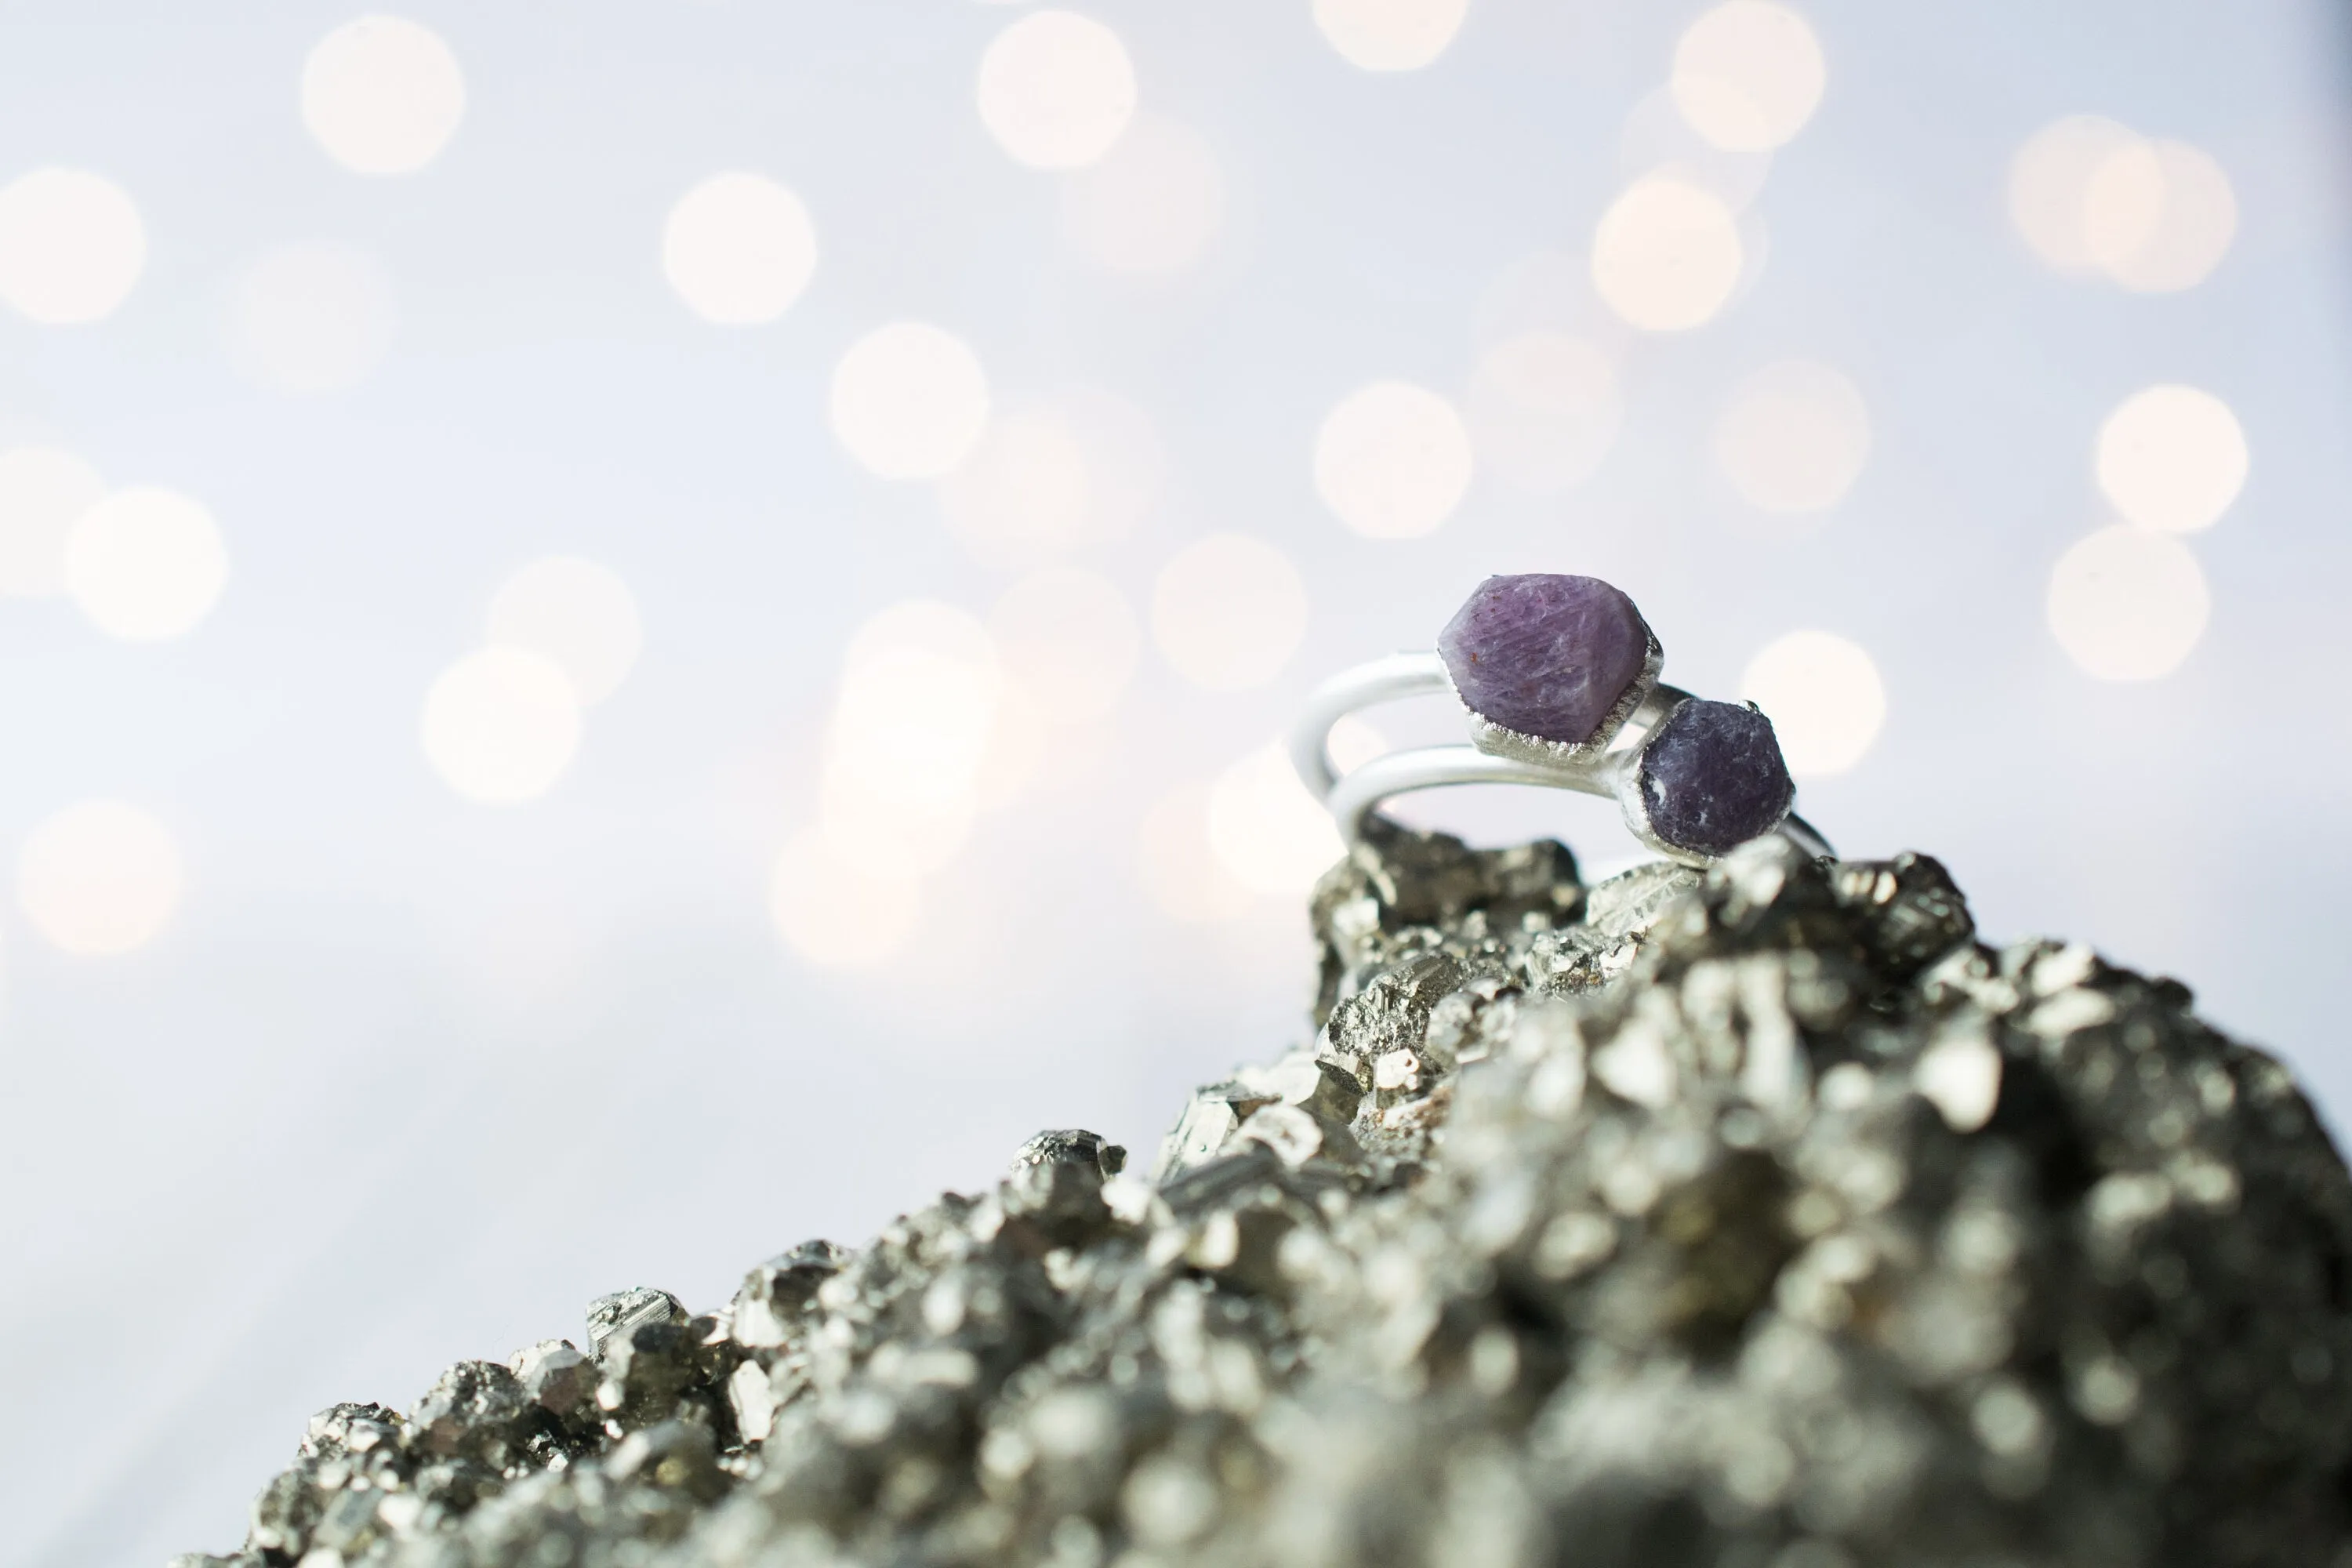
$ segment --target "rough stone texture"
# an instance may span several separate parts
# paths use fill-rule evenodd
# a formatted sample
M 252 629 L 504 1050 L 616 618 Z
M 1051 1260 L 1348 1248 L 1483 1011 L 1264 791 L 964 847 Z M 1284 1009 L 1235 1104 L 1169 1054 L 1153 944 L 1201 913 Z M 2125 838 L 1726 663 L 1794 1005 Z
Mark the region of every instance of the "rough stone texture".
M 1568 574 L 1537 574 L 1489 577 L 1475 590 L 1438 637 L 1437 647 L 1459 696 L 1475 712 L 1507 729 L 1544 740 L 1580 745 L 1591 740 L 1643 670 L 1651 633 L 1629 596 L 1600 579 Z
M 1746 705 L 1695 699 L 1682 702 L 1667 716 L 1641 755 L 1640 788 L 1652 832 L 1675 847 L 1719 856 L 1776 827 L 1790 812 L 1796 793 L 1769 719 Z
M 589 1353 L 552 1341 L 499 1363 L 461 1362 L 408 1413 L 343 1405 L 315 1417 L 291 1468 L 263 1489 L 242 1552 L 195 1565 L 424 1568 L 787 1568 L 798 1564 L 1427 1564 L 1433 1568 L 1993 1568 L 2344 1564 L 2352 1435 L 2352 1181 L 2284 1068 L 2198 1023 L 2182 985 L 2111 968 L 2077 945 L 1979 946 L 1959 895 L 1932 859 L 1818 865 L 1768 839 L 1705 871 L 1648 867 L 1586 890 L 1556 845 L 1487 854 L 1391 830 L 1324 880 L 1313 905 L 1325 952 L 1313 1043 L 1196 1095 L 1146 1180 L 1092 1133 L 1043 1133 L 995 1187 L 905 1215 L 857 1253 L 811 1243 L 753 1270 L 730 1307 L 698 1317 L 657 1290 L 624 1291 L 590 1308 Z

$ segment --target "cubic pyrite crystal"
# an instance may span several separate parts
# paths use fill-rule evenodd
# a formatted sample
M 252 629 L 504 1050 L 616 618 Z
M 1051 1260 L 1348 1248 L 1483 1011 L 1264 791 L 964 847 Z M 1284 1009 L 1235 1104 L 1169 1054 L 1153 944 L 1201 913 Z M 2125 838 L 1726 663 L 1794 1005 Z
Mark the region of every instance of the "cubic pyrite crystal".
M 1675 848 L 1706 856 L 1719 856 L 1779 826 L 1793 805 L 1795 788 L 1769 720 L 1759 711 L 1740 704 L 1691 699 L 1675 706 L 1641 752 L 1636 780 L 1648 828 L 1659 839 Z
M 1592 743 L 1622 711 L 1647 667 L 1653 642 L 1649 629 L 1629 596 L 1600 579 L 1567 574 L 1538 574 L 1488 577 L 1440 633 L 1436 647 L 1458 695 L 1473 713 L 1518 734 L 1570 745 Z
M 699 1317 L 658 1290 L 625 1291 L 593 1306 L 587 1353 L 561 1342 L 453 1369 L 407 1414 L 347 1404 L 314 1418 L 291 1467 L 262 1490 L 242 1550 L 181 1568 L 792 1568 L 803 1564 L 1577 1568 L 2324 1568 L 2347 1562 L 2352 1448 L 2352 1179 L 2284 1068 L 2197 1021 L 2187 991 L 2050 941 L 1987 947 L 1936 862 L 1818 863 L 1768 837 L 1704 871 L 1659 863 L 1586 889 L 1557 845 L 1490 852 L 1381 827 L 1315 894 L 1324 959 L 1312 1037 L 1196 1095 L 1144 1179 L 1092 1132 L 1041 1133 L 995 1186 L 902 1216 L 860 1251 L 806 1245 L 754 1269 L 730 1308 Z

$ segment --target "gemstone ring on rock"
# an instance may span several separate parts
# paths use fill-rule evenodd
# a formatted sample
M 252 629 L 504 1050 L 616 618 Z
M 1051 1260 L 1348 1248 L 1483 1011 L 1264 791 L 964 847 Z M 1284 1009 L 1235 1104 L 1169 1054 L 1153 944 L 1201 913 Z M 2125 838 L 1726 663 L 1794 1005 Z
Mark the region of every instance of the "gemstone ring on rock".
M 1435 652 L 1394 655 L 1349 670 L 1318 689 L 1292 733 L 1293 763 L 1352 845 L 1383 800 L 1417 790 L 1467 784 L 1524 784 L 1574 790 L 1618 800 L 1628 827 L 1648 847 L 1678 861 L 1703 865 L 1753 839 L 1777 832 L 1811 856 L 1833 854 L 1822 837 L 1791 811 L 1795 791 L 1769 718 L 1750 705 L 1710 701 L 1659 681 L 1662 647 L 1627 595 L 1596 578 L 1549 574 L 1491 577 L 1480 585 L 1440 635 Z M 1466 711 L 1471 743 L 1412 748 L 1379 756 L 1341 776 L 1328 755 L 1329 731 L 1340 718 L 1377 703 L 1441 692 L 1454 694 Z

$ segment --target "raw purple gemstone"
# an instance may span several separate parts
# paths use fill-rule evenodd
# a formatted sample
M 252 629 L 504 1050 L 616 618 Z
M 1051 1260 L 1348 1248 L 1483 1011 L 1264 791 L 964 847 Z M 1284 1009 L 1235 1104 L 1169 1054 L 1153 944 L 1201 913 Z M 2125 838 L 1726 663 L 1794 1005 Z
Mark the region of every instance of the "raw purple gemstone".
M 1693 699 L 1679 704 L 1665 719 L 1641 755 L 1639 784 L 1652 830 L 1657 837 L 1678 848 L 1716 857 L 1774 829 L 1793 805 L 1794 788 L 1769 717 L 1745 705 Z
M 1439 636 L 1436 646 L 1462 700 L 1485 720 L 1524 734 L 1571 745 L 1591 742 L 1620 700 L 1643 673 L 1649 646 L 1649 630 L 1630 597 L 1600 579 L 1575 575 L 1538 574 L 1489 577 L 1477 588 Z

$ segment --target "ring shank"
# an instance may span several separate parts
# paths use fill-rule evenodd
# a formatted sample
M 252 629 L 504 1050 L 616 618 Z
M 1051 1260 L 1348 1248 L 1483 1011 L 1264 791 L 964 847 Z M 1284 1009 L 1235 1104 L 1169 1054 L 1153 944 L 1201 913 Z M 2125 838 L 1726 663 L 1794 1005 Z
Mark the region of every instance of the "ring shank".
M 1289 738 L 1290 758 L 1300 778 L 1329 810 L 1343 837 L 1351 846 L 1363 840 L 1367 823 L 1383 801 L 1402 794 L 1454 785 L 1514 784 L 1568 789 L 1607 798 L 1619 798 L 1624 770 L 1639 753 L 1642 742 L 1671 709 L 1691 694 L 1662 682 L 1654 688 L 1629 721 L 1621 739 L 1593 763 L 1581 766 L 1548 765 L 1490 753 L 1466 744 L 1433 745 L 1385 753 L 1341 775 L 1329 756 L 1328 736 L 1339 721 L 1369 705 L 1453 691 L 1452 682 L 1437 653 L 1399 653 L 1366 663 L 1328 680 L 1310 695 Z M 1792 813 L 1775 830 L 1811 858 L 1834 858 L 1834 851 L 1822 834 Z

